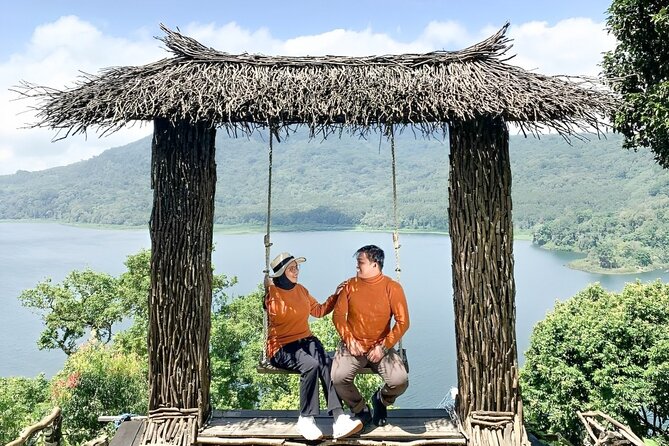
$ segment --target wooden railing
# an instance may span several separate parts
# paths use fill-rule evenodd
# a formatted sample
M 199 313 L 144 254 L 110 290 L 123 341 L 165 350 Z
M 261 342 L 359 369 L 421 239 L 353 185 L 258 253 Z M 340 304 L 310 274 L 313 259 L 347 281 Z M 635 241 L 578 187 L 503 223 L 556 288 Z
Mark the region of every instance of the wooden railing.
M 578 417 L 585 427 L 587 432 L 587 440 L 594 445 L 623 445 L 644 446 L 644 442 L 627 426 L 619 422 L 600 411 L 590 411 L 588 412 L 577 412 Z
M 50 414 L 38 422 L 24 429 L 19 435 L 17 439 L 7 444 L 6 446 L 23 446 L 29 441 L 32 436 L 44 430 L 48 430 L 45 434 L 45 446 L 59 446 L 61 442 L 61 411 L 60 407 L 55 407 Z

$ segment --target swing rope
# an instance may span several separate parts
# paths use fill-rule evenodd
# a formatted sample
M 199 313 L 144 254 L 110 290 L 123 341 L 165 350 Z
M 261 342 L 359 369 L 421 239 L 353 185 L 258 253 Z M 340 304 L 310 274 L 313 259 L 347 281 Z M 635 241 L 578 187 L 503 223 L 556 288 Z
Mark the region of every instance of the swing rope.
M 393 240 L 393 244 L 396 262 L 396 266 L 395 270 L 396 274 L 397 282 L 400 282 L 400 275 L 401 271 L 400 262 L 400 248 L 401 246 L 399 242 L 399 225 L 398 208 L 396 176 L 396 156 L 395 145 L 394 128 L 392 124 L 386 126 L 386 133 L 390 136 L 391 144 L 392 172 L 393 215 L 394 223 L 394 228 L 392 236 Z M 404 363 L 405 361 L 405 353 L 402 344 L 402 338 L 400 338 L 398 344 L 398 352 Z
M 278 140 L 278 130 L 275 126 L 271 125 L 270 126 L 268 162 L 268 183 L 266 223 L 266 233 L 264 237 L 265 255 L 265 262 L 264 279 L 263 283 L 264 287 L 263 312 L 263 335 L 264 345 L 266 345 L 268 337 L 268 317 L 264 302 L 268 294 L 268 284 L 270 268 L 270 248 L 272 245 L 270 238 L 271 218 L 272 181 L 273 151 L 273 141 L 275 134 Z M 264 365 L 268 364 L 269 359 L 266 352 L 265 346 L 263 346 L 261 363 Z
M 400 254 L 399 233 L 399 226 L 398 209 L 397 196 L 396 173 L 396 158 L 394 132 L 392 125 L 389 128 L 389 132 L 391 139 L 392 172 L 392 183 L 393 205 L 394 231 L 393 229 L 393 243 L 396 261 L 396 266 L 395 270 L 397 279 L 399 283 L 401 270 L 400 265 Z

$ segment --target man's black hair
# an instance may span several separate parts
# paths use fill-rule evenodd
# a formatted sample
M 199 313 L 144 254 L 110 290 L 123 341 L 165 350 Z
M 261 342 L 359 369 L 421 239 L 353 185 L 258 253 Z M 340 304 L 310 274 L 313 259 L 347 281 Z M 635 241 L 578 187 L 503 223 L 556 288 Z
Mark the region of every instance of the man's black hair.
M 375 245 L 365 245 L 356 251 L 355 256 L 356 258 L 360 253 L 365 253 L 369 261 L 377 263 L 379 265 L 379 269 L 382 270 L 383 268 L 385 255 L 382 249 Z

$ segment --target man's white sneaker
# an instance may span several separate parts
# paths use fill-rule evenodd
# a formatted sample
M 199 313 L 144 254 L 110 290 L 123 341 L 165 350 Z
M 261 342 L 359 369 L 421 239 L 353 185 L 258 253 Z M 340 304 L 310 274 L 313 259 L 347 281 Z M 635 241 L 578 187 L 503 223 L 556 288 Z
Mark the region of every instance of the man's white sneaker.
M 352 419 L 348 414 L 341 414 L 336 417 L 335 423 L 334 421 L 333 426 L 333 438 L 336 439 L 344 438 L 354 434 L 362 430 L 363 424 L 360 420 L 356 419 Z
M 300 434 L 307 440 L 317 440 L 322 438 L 323 434 L 316 424 L 313 416 L 299 416 L 297 423 L 297 429 Z

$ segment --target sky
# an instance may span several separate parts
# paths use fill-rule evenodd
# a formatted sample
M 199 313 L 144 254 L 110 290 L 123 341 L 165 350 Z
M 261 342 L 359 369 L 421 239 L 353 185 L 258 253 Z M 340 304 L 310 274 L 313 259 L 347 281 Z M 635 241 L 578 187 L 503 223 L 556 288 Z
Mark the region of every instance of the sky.
M 366 0 L 308 1 L 286 0 L 261 1 L 199 0 L 118 0 L 110 1 L 80 0 L 19 0 L 4 3 L 0 10 L 0 175 L 13 174 L 18 170 L 35 171 L 69 164 L 90 158 L 109 148 L 122 146 L 152 133 L 151 123 L 139 123 L 102 138 L 91 128 L 87 135 L 72 136 L 59 141 L 53 141 L 57 134 L 53 130 L 28 128 L 35 120 L 32 109 L 37 103 L 21 97 L 10 89 L 23 81 L 59 89 L 71 87 L 82 73 L 96 74 L 105 67 L 145 64 L 170 56 L 156 37 L 162 36 L 161 23 L 218 50 L 234 54 L 247 53 L 294 56 L 325 55 L 359 56 L 427 52 L 437 50 L 458 50 L 483 40 L 510 22 L 507 36 L 514 40 L 509 54 L 516 54 L 508 63 L 543 74 L 598 76 L 603 52 L 613 49 L 616 40 L 606 32 L 606 12 L 612 0 L 570 0 L 554 1 L 532 0 L 503 1 L 451 0 Z

